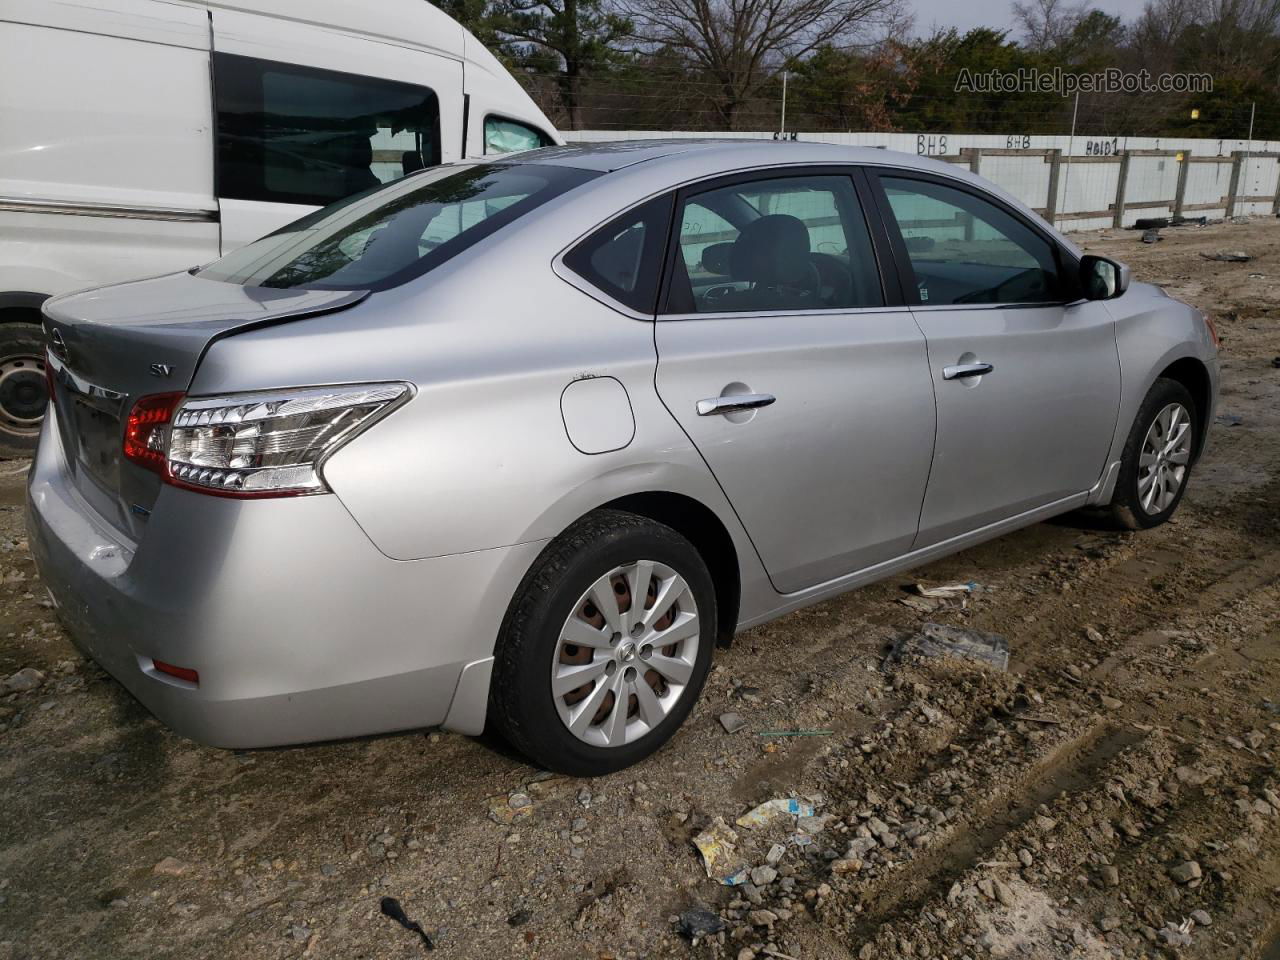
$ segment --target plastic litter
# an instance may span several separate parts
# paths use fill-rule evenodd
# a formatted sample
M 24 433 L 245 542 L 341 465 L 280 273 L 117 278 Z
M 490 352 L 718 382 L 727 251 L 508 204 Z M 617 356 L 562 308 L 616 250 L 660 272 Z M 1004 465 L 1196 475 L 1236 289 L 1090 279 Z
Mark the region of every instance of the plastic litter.
M 382 897 L 380 904 L 381 913 L 396 922 L 405 929 L 418 934 L 422 941 L 425 949 L 429 951 L 434 949 L 434 944 L 432 940 L 419 923 L 408 918 L 398 900 L 392 897 Z
M 1236 262 L 1241 263 L 1248 262 L 1252 259 L 1251 255 L 1243 251 L 1219 251 L 1212 254 L 1200 253 L 1200 257 L 1207 260 L 1225 262 Z
M 760 804 L 737 819 L 737 825 L 751 829 L 759 829 L 783 816 L 810 817 L 814 814 L 814 806 L 796 798 L 775 798 Z
M 1240 414 L 1222 413 L 1215 418 L 1216 423 L 1230 427 L 1237 426 L 1243 423 L 1243 418 Z
M 748 866 L 738 854 L 736 847 L 737 833 L 727 825 L 722 817 L 716 817 L 708 828 L 694 837 L 692 841 L 702 855 L 707 876 L 724 885 L 735 886 L 745 883 L 748 875 Z
M 719 716 L 719 721 L 726 733 L 731 734 L 738 732 L 747 725 L 746 721 L 737 712 L 727 712 Z
M 889 651 L 888 659 L 898 661 L 907 656 L 941 657 L 947 656 L 983 663 L 1003 672 L 1008 671 L 1009 645 L 1007 639 L 1000 635 L 934 623 L 925 623 L 919 632 L 907 635 L 894 642 Z

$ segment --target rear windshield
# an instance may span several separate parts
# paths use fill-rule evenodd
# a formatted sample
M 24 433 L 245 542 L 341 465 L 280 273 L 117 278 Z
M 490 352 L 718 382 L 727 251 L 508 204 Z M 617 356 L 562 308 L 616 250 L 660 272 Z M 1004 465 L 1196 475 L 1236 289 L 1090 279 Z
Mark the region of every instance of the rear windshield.
M 522 164 L 477 165 L 438 167 L 340 201 L 237 250 L 199 271 L 201 277 L 249 286 L 322 289 L 383 289 L 396 286 L 428 271 L 530 211 L 599 174 L 571 168 Z

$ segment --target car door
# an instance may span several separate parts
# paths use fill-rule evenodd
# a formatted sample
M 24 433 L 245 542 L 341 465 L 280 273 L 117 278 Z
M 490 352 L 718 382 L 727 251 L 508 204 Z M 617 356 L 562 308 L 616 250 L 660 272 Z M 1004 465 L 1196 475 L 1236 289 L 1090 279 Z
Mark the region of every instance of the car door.
M 256 239 L 320 207 L 422 168 L 459 157 L 460 137 L 442 135 L 462 128 L 462 63 L 456 60 L 295 21 L 234 10 L 215 10 L 212 16 L 216 183 L 221 215 L 223 253 Z
M 1102 474 L 1119 410 L 1120 368 L 1113 321 L 1104 304 L 1081 297 L 1074 257 L 1023 215 L 976 187 L 911 171 L 880 170 L 874 177 L 902 272 L 902 285 L 927 342 L 938 415 L 937 439 L 916 547 L 925 547 L 957 535 L 1074 496 L 1094 486 Z
M 680 192 L 677 202 L 664 301 L 654 329 L 658 356 L 656 383 L 660 397 L 699 450 L 744 524 L 777 590 L 795 592 L 902 554 L 914 539 L 932 451 L 935 415 L 924 337 L 901 300 L 894 276 L 886 289 L 877 263 L 888 259 L 883 232 L 872 234 L 850 170 L 776 169 L 722 179 Z

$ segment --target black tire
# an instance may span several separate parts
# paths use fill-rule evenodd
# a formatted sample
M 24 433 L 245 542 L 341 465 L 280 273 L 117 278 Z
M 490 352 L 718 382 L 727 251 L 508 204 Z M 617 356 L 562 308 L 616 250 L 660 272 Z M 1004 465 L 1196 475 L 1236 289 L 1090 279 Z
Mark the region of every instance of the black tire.
M 27 322 L 0 321 L 0 459 L 30 457 L 35 448 L 48 399 L 45 371 L 45 344 L 41 329 Z
M 1141 475 L 1140 460 L 1145 439 L 1157 416 L 1171 403 L 1179 403 L 1190 413 L 1190 449 L 1192 459 L 1199 448 L 1200 436 L 1199 412 L 1189 391 L 1180 383 L 1171 379 L 1161 378 L 1154 383 L 1140 407 L 1123 450 L 1119 475 L 1111 506 L 1111 512 L 1117 523 L 1130 530 L 1149 529 L 1164 523 L 1173 515 L 1181 501 L 1190 478 L 1192 463 L 1188 462 L 1175 496 L 1165 509 L 1151 513 L 1143 507 L 1139 491 Z
M 657 750 L 676 732 L 696 702 L 708 673 L 717 632 L 715 588 L 706 563 L 693 545 L 673 529 L 644 517 L 617 510 L 598 510 L 581 519 L 548 545 L 523 580 L 505 618 L 497 648 L 488 709 L 488 721 L 514 747 L 542 768 L 575 776 L 599 776 L 632 765 Z M 665 718 L 649 732 L 631 743 L 610 747 L 591 745 L 573 735 L 561 719 L 551 688 L 551 669 L 558 652 L 561 628 L 580 599 L 596 580 L 618 567 L 639 560 L 652 560 L 671 567 L 686 581 L 693 595 L 700 624 L 693 670 L 686 687 Z

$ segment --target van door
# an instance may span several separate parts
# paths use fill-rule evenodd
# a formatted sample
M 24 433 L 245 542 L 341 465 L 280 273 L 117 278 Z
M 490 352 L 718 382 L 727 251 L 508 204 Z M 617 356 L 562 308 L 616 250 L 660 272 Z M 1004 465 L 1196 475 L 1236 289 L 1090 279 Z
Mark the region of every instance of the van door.
M 462 123 L 462 62 L 387 42 L 353 36 L 320 27 L 234 11 L 213 12 L 216 184 L 221 213 L 223 253 L 272 231 L 320 207 L 421 168 L 460 157 Z

